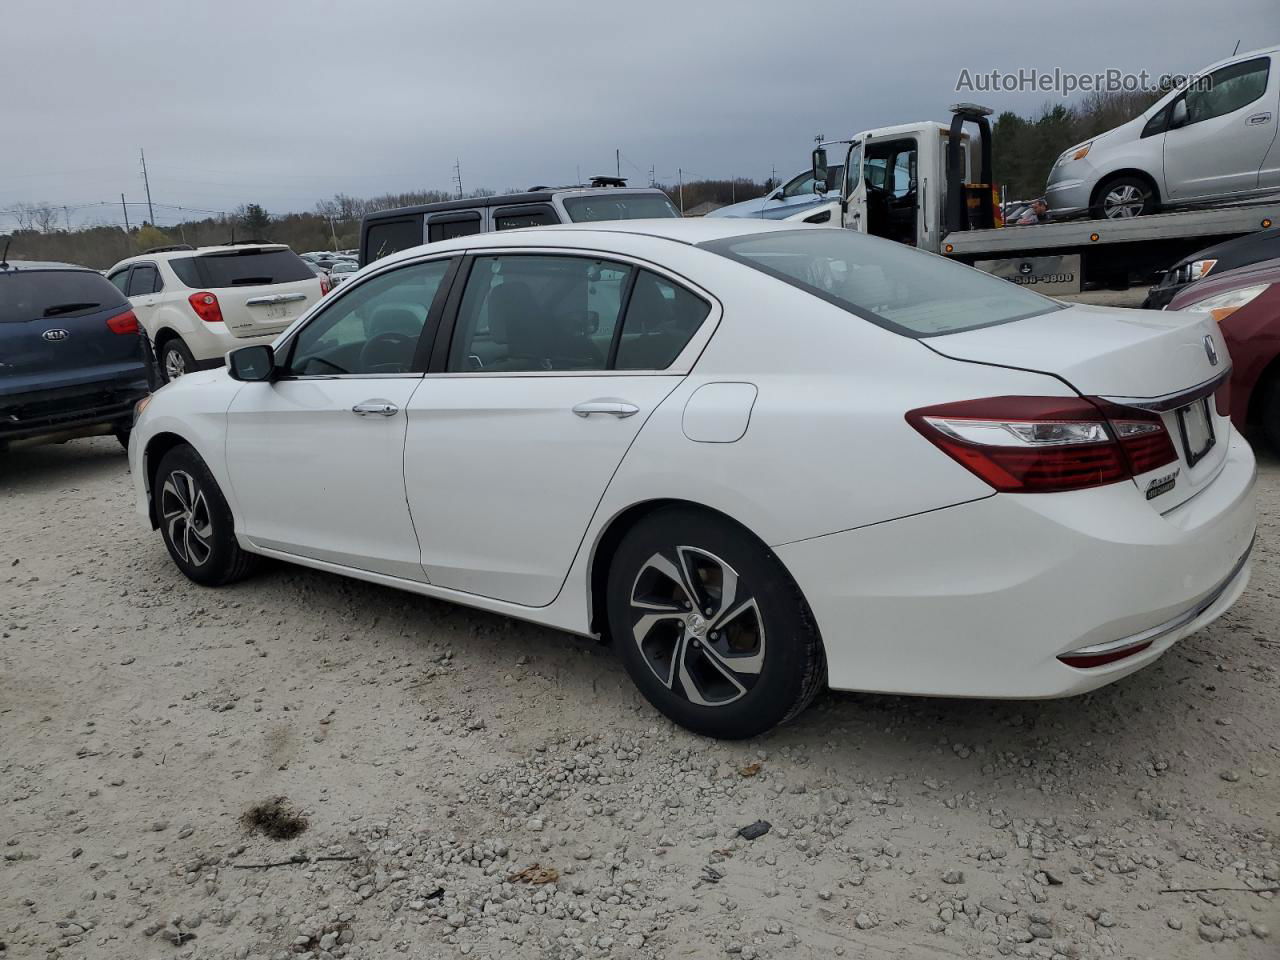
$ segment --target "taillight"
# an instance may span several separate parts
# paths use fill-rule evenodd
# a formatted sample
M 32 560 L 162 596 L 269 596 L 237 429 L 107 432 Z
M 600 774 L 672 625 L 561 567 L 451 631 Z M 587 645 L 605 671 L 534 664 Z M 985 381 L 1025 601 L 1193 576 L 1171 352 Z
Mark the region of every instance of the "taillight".
M 136 316 L 132 310 L 127 310 L 110 318 L 106 322 L 107 326 L 113 333 L 121 335 L 128 334 L 136 334 L 139 328 Z
M 188 299 L 194 311 L 203 321 L 208 323 L 223 322 L 220 306 L 216 296 L 210 292 L 202 291 L 190 295 Z
M 1006 396 L 951 403 L 910 411 L 906 417 L 909 423 L 930 441 L 999 492 L 1040 493 L 1083 489 L 1125 480 L 1177 459 L 1173 444 L 1158 415 L 1080 398 Z
M 320 276 L 320 282 L 321 296 L 326 295 L 332 288 L 330 280 L 324 276 Z

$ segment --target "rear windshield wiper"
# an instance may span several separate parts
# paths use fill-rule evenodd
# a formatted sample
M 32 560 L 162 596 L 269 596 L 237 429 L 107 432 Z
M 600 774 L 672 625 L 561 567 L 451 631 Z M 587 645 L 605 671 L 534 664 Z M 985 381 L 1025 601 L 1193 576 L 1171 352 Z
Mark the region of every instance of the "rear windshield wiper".
M 232 285 L 259 285 L 270 284 L 274 282 L 274 277 L 245 277 L 237 278 L 232 280 Z
M 52 305 L 44 309 L 42 316 L 47 318 L 81 310 L 102 306 L 100 302 L 73 302 L 68 303 Z

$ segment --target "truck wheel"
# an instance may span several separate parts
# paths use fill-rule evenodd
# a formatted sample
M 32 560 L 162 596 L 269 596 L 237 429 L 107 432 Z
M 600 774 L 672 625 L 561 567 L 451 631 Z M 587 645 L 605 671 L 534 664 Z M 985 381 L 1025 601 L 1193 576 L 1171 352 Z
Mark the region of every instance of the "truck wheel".
M 1089 211 L 1093 219 L 1126 219 L 1155 212 L 1158 206 L 1154 190 L 1148 182 L 1136 176 L 1123 175 L 1106 180 L 1096 191 L 1094 204 Z
M 166 382 L 170 382 L 187 373 L 194 372 L 197 368 L 196 362 L 190 351 L 179 337 L 175 336 L 165 342 L 160 349 L 160 365 Z

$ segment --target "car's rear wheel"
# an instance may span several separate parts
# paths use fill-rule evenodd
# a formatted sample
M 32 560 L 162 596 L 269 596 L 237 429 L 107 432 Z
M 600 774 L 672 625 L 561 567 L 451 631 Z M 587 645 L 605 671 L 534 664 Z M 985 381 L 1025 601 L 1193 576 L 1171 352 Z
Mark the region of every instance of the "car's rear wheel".
M 175 336 L 165 341 L 160 350 L 160 363 L 166 382 L 172 382 L 180 377 L 197 369 L 197 364 L 192 354 L 183 341 Z
M 1157 202 L 1154 190 L 1150 183 L 1139 177 L 1124 175 L 1109 179 L 1098 188 L 1091 214 L 1095 219 L 1126 219 L 1156 212 Z
M 607 611 L 611 636 L 631 677 L 649 701 L 670 719 L 697 733 L 729 740 L 755 736 L 799 714 L 826 684 L 826 668 L 822 644 L 807 603 L 778 558 L 746 531 L 725 519 L 692 508 L 668 507 L 651 513 L 625 535 L 611 561 L 607 589 Z
M 192 447 L 182 444 L 168 451 L 161 460 L 156 472 L 152 490 L 155 513 L 165 545 L 178 568 L 191 580 L 206 586 L 219 586 L 244 578 L 256 565 L 257 557 L 242 550 L 236 539 L 231 511 L 208 467 Z

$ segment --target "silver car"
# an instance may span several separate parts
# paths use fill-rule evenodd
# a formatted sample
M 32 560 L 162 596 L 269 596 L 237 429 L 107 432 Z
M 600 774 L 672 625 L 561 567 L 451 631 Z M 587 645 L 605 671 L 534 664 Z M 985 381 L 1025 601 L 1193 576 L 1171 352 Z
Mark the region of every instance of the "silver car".
M 1277 136 L 1277 115 L 1280 111 L 1280 47 L 1240 55 L 1213 65 L 1193 76 L 1186 86 L 1170 92 L 1139 117 L 1068 149 L 1053 163 L 1045 195 L 1052 216 L 1060 218 L 1088 212 L 1092 217 L 1127 218 L 1182 204 L 1221 198 L 1242 198 L 1280 191 L 1280 140 Z

